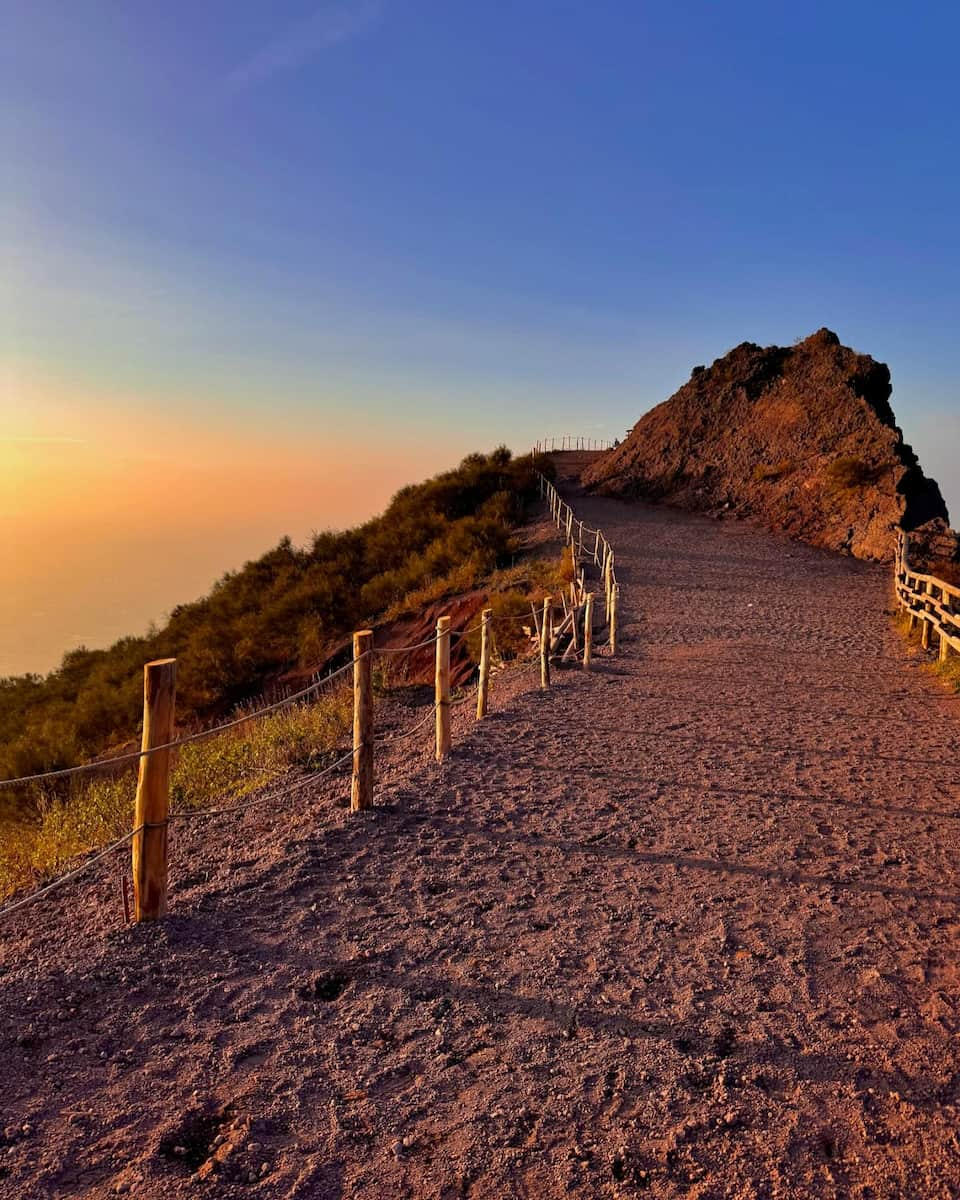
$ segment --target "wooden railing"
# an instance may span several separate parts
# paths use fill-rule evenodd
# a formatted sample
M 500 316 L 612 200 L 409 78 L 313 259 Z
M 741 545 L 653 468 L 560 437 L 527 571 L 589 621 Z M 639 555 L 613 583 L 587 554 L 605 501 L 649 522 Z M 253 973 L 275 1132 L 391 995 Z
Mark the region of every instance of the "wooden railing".
M 945 662 L 951 650 L 960 655 L 960 588 L 934 576 L 915 571 L 909 566 L 909 536 L 902 531 L 898 531 L 895 570 L 895 582 L 896 596 L 901 612 L 909 618 L 911 630 L 915 629 L 918 622 L 922 624 L 921 635 L 922 644 L 925 649 L 930 648 L 931 634 L 937 639 L 940 660 Z
M 543 454 L 566 451 L 600 451 L 612 448 L 615 443 L 608 439 L 599 439 L 566 434 L 542 439 L 537 442 L 534 447 L 534 453 Z

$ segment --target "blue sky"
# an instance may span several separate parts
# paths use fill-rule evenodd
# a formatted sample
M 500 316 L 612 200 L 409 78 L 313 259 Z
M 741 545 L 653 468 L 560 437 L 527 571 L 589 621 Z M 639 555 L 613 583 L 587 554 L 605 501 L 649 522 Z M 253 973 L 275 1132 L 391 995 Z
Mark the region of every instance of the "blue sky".
M 704 3 L 410 0 L 131 2 L 0 0 L 0 239 L 6 408 L 19 402 L 17 436 L 76 437 L 87 414 L 70 396 L 92 396 L 116 427 L 151 440 L 156 409 L 209 437 L 270 437 L 297 447 L 369 441 L 430 449 L 438 469 L 463 451 L 504 440 L 520 449 L 544 432 L 622 433 L 642 412 L 672 392 L 691 371 L 743 340 L 788 343 L 823 325 L 892 367 L 899 422 L 960 512 L 957 313 L 960 109 L 955 62 L 960 12 L 947 4 Z M 382 499 L 375 488 L 357 496 L 357 516 Z
M 345 396 L 379 416 L 468 423 L 467 434 L 521 441 L 538 429 L 574 423 L 589 399 L 591 422 L 616 433 L 703 362 L 740 340 L 789 341 L 827 323 L 846 341 L 892 363 L 900 419 L 924 434 L 931 414 L 954 409 L 958 180 L 958 107 L 953 52 L 960 19 L 950 7 L 843 4 L 454 3 L 449 0 L 343 0 L 339 3 L 65 4 L 6 0 L 0 64 L 8 179 L 1 226 L 14 277 L 13 353 L 21 359 L 73 370 L 111 390 L 147 388 L 230 413 L 282 402 L 292 413 Z

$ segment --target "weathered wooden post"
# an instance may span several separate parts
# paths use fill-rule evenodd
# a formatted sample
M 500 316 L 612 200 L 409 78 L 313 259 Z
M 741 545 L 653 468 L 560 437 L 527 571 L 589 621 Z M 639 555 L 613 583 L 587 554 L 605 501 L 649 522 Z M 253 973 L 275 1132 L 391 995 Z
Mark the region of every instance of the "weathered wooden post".
M 611 600 L 609 627 L 609 643 L 611 656 L 616 656 L 618 645 L 618 619 L 619 597 L 619 584 L 612 583 L 610 592 Z
M 173 741 L 175 710 L 176 658 L 149 661 L 144 668 L 144 693 L 142 749 L 145 753 L 140 760 L 134 819 L 135 832 L 132 841 L 132 871 L 134 890 L 134 918 L 137 922 L 162 918 L 167 910 L 169 778 L 170 749 L 157 750 Z
M 485 608 L 482 613 L 481 622 L 481 645 L 476 720 L 480 720 L 485 717 L 487 710 L 489 675 L 491 647 L 493 609 Z
M 586 595 L 585 606 L 584 629 L 584 649 L 583 668 L 587 671 L 591 669 L 593 644 L 593 615 L 594 593 L 590 592 Z
M 930 639 L 930 632 L 931 622 L 924 618 L 921 639 L 922 649 L 929 649 Z M 932 595 L 930 582 L 926 581 L 923 588 L 924 593 L 927 597 Z M 924 600 L 923 607 L 925 613 L 929 613 L 929 604 Z
M 541 677 L 541 689 L 547 689 L 550 685 L 550 653 L 552 637 L 551 602 L 551 596 L 544 597 L 541 624 L 540 659 Z
M 950 653 L 950 648 L 947 639 L 947 634 L 943 617 L 940 618 L 940 625 L 938 654 L 940 663 L 946 662 Z M 948 613 L 952 612 L 952 604 L 951 595 L 945 587 L 941 586 L 940 591 L 940 607 Z
M 373 804 L 374 778 L 374 713 L 372 659 L 373 655 L 373 632 L 369 630 L 354 632 L 353 643 L 354 713 L 353 734 L 353 755 L 351 793 L 351 810 L 358 811 L 369 809 Z
M 449 754 L 451 745 L 450 720 L 450 635 L 451 617 L 442 615 L 437 622 L 435 685 L 436 723 L 436 757 L 438 762 L 444 761 Z

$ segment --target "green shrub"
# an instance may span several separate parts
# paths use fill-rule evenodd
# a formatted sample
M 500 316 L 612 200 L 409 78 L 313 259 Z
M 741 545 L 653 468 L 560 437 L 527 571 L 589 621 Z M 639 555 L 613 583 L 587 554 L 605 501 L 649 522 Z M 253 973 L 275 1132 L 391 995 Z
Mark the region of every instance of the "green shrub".
M 876 480 L 878 476 L 878 469 L 872 467 L 862 459 L 852 456 L 845 456 L 832 461 L 827 467 L 825 473 L 828 490 L 841 497 L 855 493 Z
M 503 446 L 489 454 L 471 454 L 455 469 L 398 492 L 382 515 L 352 530 L 316 533 L 310 546 L 298 550 L 287 537 L 265 555 L 224 576 L 203 599 L 174 608 L 166 625 L 143 636 L 123 638 L 105 651 L 79 648 L 65 654 L 60 668 L 44 678 L 34 675 L 0 679 L 0 778 L 67 767 L 130 742 L 140 726 L 143 662 L 172 655 L 178 658 L 178 719 L 185 725 L 206 723 L 260 693 L 266 680 L 284 670 L 317 662 L 352 629 L 366 624 L 416 590 L 454 585 L 454 577 L 476 580 L 508 561 L 515 551 L 511 532 L 523 518 L 527 502 L 538 494 L 537 467 L 550 471 L 550 460 L 514 459 Z

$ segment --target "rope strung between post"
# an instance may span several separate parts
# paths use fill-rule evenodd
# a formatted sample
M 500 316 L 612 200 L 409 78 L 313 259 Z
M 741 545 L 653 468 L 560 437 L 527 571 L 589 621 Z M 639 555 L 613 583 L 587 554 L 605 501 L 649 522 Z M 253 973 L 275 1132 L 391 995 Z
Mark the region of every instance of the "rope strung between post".
M 319 772 L 308 775 L 288 786 L 272 790 L 266 794 L 238 804 L 214 809 L 198 810 L 181 810 L 170 814 L 165 822 L 140 825 L 111 844 L 75 869 L 28 896 L 0 910 L 0 919 L 65 885 L 129 842 L 138 834 L 149 828 L 156 828 L 176 821 L 230 814 L 283 798 L 319 781 L 353 758 L 355 752 L 351 750 Z
M 387 740 L 390 745 L 394 744 L 405 739 L 420 730 L 429 721 L 434 720 L 436 709 L 435 704 L 428 707 L 424 717 L 409 729 L 401 733 L 396 733 L 390 736 Z
M 373 648 L 371 632 L 354 635 L 354 657 L 350 662 L 292 694 L 213 727 L 140 750 L 71 767 L 0 780 L 0 789 L 70 777 L 146 759 L 157 753 L 200 742 L 293 705 L 316 694 L 353 669 L 368 656 L 409 653 L 455 639 L 457 643 L 488 626 L 517 622 L 537 626 L 537 610 L 528 613 L 495 616 L 488 610 L 484 621 L 460 631 L 450 631 L 450 617 L 443 617 L 434 636 L 408 646 Z M 164 820 L 146 821 L 142 819 L 132 830 L 93 855 L 82 864 L 29 895 L 0 909 L 0 920 L 63 887 L 147 831 L 168 827 L 171 821 L 187 821 L 229 815 L 281 800 L 317 783 L 358 756 L 361 751 L 372 751 L 372 735 L 321 769 L 290 782 L 283 779 L 274 785 L 265 785 L 260 795 L 216 808 L 177 811 L 167 815 L 166 798 L 162 810 Z M 551 512 L 559 528 L 565 527 L 572 546 L 577 542 L 572 536 L 574 522 L 578 525 L 581 550 L 584 533 L 595 534 L 594 562 L 602 540 L 605 577 L 609 587 L 615 584 L 612 549 L 604 534 L 576 520 L 572 507 L 561 499 L 554 486 L 541 475 L 543 493 L 550 498 Z M 408 738 L 423 728 L 436 714 L 474 703 L 481 692 L 480 685 L 455 700 L 449 699 L 448 652 L 444 650 L 446 694 L 436 701 L 412 727 L 387 739 L 391 744 Z M 585 600 L 568 605 L 564 599 L 564 623 L 574 619 L 586 606 Z M 575 569 L 576 578 L 571 583 L 572 596 L 583 595 L 584 573 Z M 536 671 L 541 665 L 536 657 L 517 664 L 521 677 L 526 670 Z M 563 660 L 582 661 L 585 650 L 569 648 Z M 444 757 L 449 749 L 449 718 L 444 718 Z M 358 654 L 357 638 L 366 637 L 368 648 Z M 175 664 L 174 659 L 147 665 L 156 668 Z M 438 758 L 441 754 L 441 723 L 438 719 Z M 166 890 L 166 860 L 164 851 L 163 886 Z M 148 729 L 145 704 L 145 736 Z
M 352 749 L 322 770 L 305 776 L 288 786 L 279 788 L 263 796 L 221 808 L 194 810 L 181 810 L 170 814 L 169 820 L 187 820 L 233 813 L 274 800 L 281 799 L 303 789 L 309 785 L 318 782 L 336 769 L 352 759 L 357 751 L 365 747 L 363 742 L 356 749 Z
M 44 887 L 24 898 L 0 909 L 0 920 L 12 913 L 47 895 L 76 878 L 100 861 L 124 845 L 130 842 L 138 833 L 143 832 L 145 826 L 139 826 L 115 841 L 75 869 L 60 877 Z
M 128 762 L 146 758 L 159 752 L 202 741 L 295 703 L 316 692 L 341 675 L 351 670 L 353 666 L 352 661 L 321 680 L 287 697 L 224 723 L 146 750 L 136 751 L 86 764 L 17 778 L 0 780 L 0 788 L 12 787 L 106 769 Z

